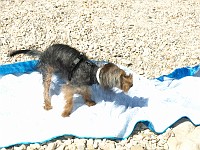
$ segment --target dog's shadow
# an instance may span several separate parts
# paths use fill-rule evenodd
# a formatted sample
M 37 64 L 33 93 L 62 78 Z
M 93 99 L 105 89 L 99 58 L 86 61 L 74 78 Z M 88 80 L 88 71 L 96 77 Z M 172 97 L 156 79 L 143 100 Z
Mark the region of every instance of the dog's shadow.
M 122 105 L 126 107 L 132 107 L 130 108 L 139 107 L 147 107 L 148 105 L 148 99 L 146 98 L 134 96 L 130 96 L 133 95 L 128 93 L 135 91 L 131 91 L 131 90 L 127 93 L 125 93 L 119 90 L 120 89 L 106 90 L 102 88 L 98 85 L 93 85 L 92 88 L 92 99 L 97 103 L 102 102 L 100 101 L 110 102 L 114 102 L 115 105 L 118 106 Z
M 91 87 L 92 100 L 94 100 L 97 104 L 103 102 L 101 101 L 108 102 L 112 102 L 117 106 L 125 106 L 126 108 L 143 107 L 147 107 L 148 105 L 148 99 L 143 97 L 139 97 L 133 94 L 134 92 L 131 88 L 128 93 L 125 93 L 119 90 L 113 89 L 115 90 L 104 89 L 100 86 L 96 84 L 92 86 Z M 61 89 L 63 84 L 66 84 L 64 80 L 61 80 L 57 78 L 55 79 L 54 79 L 51 85 L 50 95 L 58 95 L 62 92 Z M 74 106 L 73 111 L 84 105 L 85 105 L 84 101 L 80 95 L 75 95 L 74 98 Z
M 60 94 L 62 90 L 62 86 L 67 83 L 66 82 L 66 81 L 61 79 L 59 74 L 57 74 L 53 76 L 52 79 L 50 90 L 50 96 L 57 95 L 59 95 Z

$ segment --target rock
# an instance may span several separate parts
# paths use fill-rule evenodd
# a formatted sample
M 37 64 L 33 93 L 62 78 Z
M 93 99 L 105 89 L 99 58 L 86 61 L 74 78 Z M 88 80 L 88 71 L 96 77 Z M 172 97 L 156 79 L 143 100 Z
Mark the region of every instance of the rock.
M 177 148 L 180 144 L 177 140 L 177 138 L 175 137 L 170 137 L 167 142 L 169 149 L 170 150 L 176 150 Z
M 29 146 L 27 146 L 27 150 L 35 150 L 33 149 Z
M 173 131 L 171 130 L 173 129 L 168 128 L 165 133 L 164 133 L 158 138 L 161 139 L 167 140 L 171 137 L 174 137 L 175 135 Z
M 168 150 L 169 148 L 168 144 L 166 142 L 163 147 L 165 150 Z
M 30 144 L 31 149 L 40 149 L 40 145 L 38 144 Z
M 75 143 L 78 144 L 76 143 L 81 144 L 86 144 L 86 139 L 74 139 L 74 143 Z
M 78 149 L 83 150 L 84 150 L 84 149 L 86 146 L 86 139 L 74 139 L 74 143 Z
M 60 146 L 55 149 L 57 150 L 65 150 L 65 146 L 66 148 L 65 144 L 64 144 L 60 145 Z
M 94 143 L 93 139 L 88 139 L 86 145 L 86 146 L 88 150 L 93 149 L 94 149 L 93 143 Z
M 125 139 L 119 142 L 119 144 L 123 146 L 125 146 L 127 144 L 127 140 Z
M 101 149 L 105 149 L 110 150 L 115 149 L 116 145 L 115 147 L 115 142 L 110 140 L 103 139 L 102 141 L 98 143 L 98 147 Z
M 109 148 L 110 150 L 114 150 L 116 147 L 115 142 L 114 141 L 110 141 L 108 142 Z
M 84 150 L 86 146 L 84 143 L 76 143 L 76 146 L 78 150 Z
M 58 147 L 63 144 L 61 140 L 56 140 L 55 145 L 57 147 Z
M 40 150 L 46 150 L 47 149 L 47 145 L 44 145 L 40 147 Z
M 97 149 L 98 148 L 100 143 L 101 143 L 101 140 L 97 139 L 98 140 L 94 140 L 94 144 L 93 145 L 94 149 Z
M 23 143 L 22 145 L 18 147 L 14 147 L 14 150 L 26 150 L 26 147 Z
M 75 144 L 76 143 L 72 143 L 72 144 L 65 147 L 65 150 L 77 150 L 77 148 Z
M 132 150 L 144 150 L 144 148 L 143 147 L 139 145 L 134 145 L 136 146 L 133 146 L 129 149 Z
M 66 145 L 68 145 L 72 144 L 73 141 L 69 139 L 62 142 Z
M 188 136 L 188 138 L 194 141 L 194 142 L 199 144 L 200 146 L 200 126 L 197 126 Z
M 132 65 L 132 62 L 130 60 L 126 59 L 121 59 L 121 62 L 124 64 L 130 66 L 128 65 Z
M 137 139 L 131 139 L 130 142 L 132 145 L 136 145 L 139 144 L 139 140 Z
M 200 145 L 198 141 L 198 144 L 191 140 L 187 139 L 185 140 L 179 145 L 178 149 L 181 150 L 199 150 L 200 149 Z
M 56 147 L 56 143 L 49 143 L 47 147 L 46 146 L 46 150 L 54 150 Z
M 173 128 L 173 133 L 174 133 L 176 138 L 180 140 L 181 140 L 187 137 L 189 133 L 191 133 L 195 128 L 195 127 L 190 121 L 186 121 L 184 122 L 183 122 L 177 126 Z

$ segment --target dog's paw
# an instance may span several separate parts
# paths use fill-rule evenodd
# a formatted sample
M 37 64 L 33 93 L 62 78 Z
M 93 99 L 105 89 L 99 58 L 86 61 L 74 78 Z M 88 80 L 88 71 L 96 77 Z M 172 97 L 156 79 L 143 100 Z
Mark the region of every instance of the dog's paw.
M 87 100 L 86 105 L 91 106 L 93 106 L 97 104 L 93 101 L 88 101 Z
M 63 117 L 69 117 L 70 113 L 70 112 L 65 111 L 60 115 Z
M 50 103 L 45 103 L 45 105 L 43 106 L 46 111 L 47 109 L 47 111 L 52 109 L 53 108 Z

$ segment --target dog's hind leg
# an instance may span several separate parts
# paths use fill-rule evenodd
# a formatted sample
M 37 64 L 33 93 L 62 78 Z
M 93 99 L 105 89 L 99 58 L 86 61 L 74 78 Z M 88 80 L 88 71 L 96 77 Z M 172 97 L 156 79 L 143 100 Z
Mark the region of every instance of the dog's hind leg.
M 44 93 L 43 92 L 44 96 L 44 109 L 47 110 L 53 109 L 52 108 L 51 103 L 50 90 L 51 80 L 53 73 L 53 68 L 51 67 L 46 67 L 42 69 L 45 71 L 42 71 L 43 79 Z

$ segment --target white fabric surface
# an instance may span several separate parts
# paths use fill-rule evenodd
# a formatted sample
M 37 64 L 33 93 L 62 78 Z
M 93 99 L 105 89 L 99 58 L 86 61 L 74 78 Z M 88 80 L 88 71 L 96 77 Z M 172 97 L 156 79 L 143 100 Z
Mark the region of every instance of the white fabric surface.
M 200 124 L 200 77 L 185 77 L 179 80 L 174 80 L 166 78 L 164 82 L 161 82 L 155 79 L 147 79 L 133 73 L 133 87 L 126 94 L 117 89 L 106 91 L 97 85 L 92 85 L 92 99 L 97 103 L 95 106 L 89 107 L 85 105 L 80 95 L 74 95 L 74 106 L 72 114 L 66 118 L 61 117 L 64 105 L 63 94 L 60 90 L 60 85 L 62 82 L 54 75 L 51 92 L 52 96 L 52 103 L 53 109 L 49 111 L 45 111 L 43 108 L 43 95 L 42 76 L 37 71 L 30 74 L 24 74 L 20 76 L 9 75 L 3 76 L 0 80 L 0 147 L 3 147 L 15 144 L 24 143 L 44 142 L 58 136 L 67 135 L 73 135 L 78 137 L 97 138 L 127 138 L 133 130 L 137 122 L 142 121 L 148 121 L 152 123 L 151 129 L 152 127 L 157 133 L 163 132 L 172 124 L 182 117 L 187 116 L 194 124 Z

